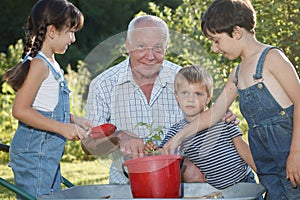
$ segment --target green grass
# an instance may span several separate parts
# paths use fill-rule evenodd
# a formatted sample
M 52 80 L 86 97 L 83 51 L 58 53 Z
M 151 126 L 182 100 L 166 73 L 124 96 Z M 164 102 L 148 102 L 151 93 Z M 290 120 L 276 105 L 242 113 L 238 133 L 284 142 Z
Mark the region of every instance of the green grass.
M 108 184 L 109 176 L 109 168 L 111 161 L 108 159 L 100 159 L 100 158 L 93 161 L 78 161 L 71 163 L 64 163 L 66 162 L 61 163 L 61 168 L 63 176 L 76 186 L 80 185 L 101 184 Z M 0 177 L 12 183 L 13 183 L 13 174 L 10 168 L 7 166 L 7 162 L 0 162 Z M 1 186 L 0 187 L 0 199 L 5 200 L 16 199 L 14 195 L 16 194 Z

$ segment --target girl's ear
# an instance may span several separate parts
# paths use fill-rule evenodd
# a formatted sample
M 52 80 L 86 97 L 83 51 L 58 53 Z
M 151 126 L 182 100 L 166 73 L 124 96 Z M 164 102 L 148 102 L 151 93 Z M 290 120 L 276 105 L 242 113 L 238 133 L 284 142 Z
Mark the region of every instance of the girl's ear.
M 241 27 L 237 26 L 236 25 L 233 29 L 233 35 L 232 33 L 233 38 L 237 39 L 237 40 L 241 39 L 243 35 L 243 31 Z
M 53 25 L 48 25 L 47 28 L 47 36 L 48 34 L 49 38 L 54 39 L 55 35 L 57 31 L 55 26 Z

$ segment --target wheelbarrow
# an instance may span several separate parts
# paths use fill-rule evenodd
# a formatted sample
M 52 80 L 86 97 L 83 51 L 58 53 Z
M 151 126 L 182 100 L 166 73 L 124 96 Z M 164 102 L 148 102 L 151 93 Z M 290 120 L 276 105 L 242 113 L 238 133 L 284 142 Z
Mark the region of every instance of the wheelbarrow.
M 236 200 L 255 200 L 265 192 L 265 188 L 261 184 L 251 183 L 238 183 L 234 185 L 223 190 L 218 190 L 206 183 L 181 183 L 181 198 L 172 198 L 175 199 L 213 199 Z M 131 191 L 130 185 L 126 184 L 122 185 L 106 184 L 102 184 L 98 185 L 87 185 L 77 186 L 59 191 L 49 195 L 43 195 L 37 198 L 40 200 L 51 199 L 116 199 L 133 199 Z M 213 193 L 219 193 L 223 196 L 219 198 L 204 198 L 209 196 Z M 139 198 L 139 200 L 144 199 L 150 199 L 148 198 Z M 155 198 L 158 199 L 165 199 L 163 198 Z
M 0 177 L 0 185 L 15 193 L 23 198 L 23 199 L 28 200 L 36 200 L 36 198 L 29 194 L 25 191 L 20 188 L 19 188 L 15 185 Z M 62 177 L 62 184 L 66 186 L 67 188 L 74 187 L 74 185 L 69 181 L 66 178 Z M 9 153 L 9 145 L 4 144 L 0 143 L 0 151 L 7 152 L 5 153 Z

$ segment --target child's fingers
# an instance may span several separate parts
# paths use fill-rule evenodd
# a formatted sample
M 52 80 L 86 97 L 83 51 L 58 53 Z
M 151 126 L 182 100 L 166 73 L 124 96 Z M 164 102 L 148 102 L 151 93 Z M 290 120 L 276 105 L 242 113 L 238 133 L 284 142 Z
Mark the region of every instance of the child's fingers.
M 157 145 L 151 141 L 149 141 L 148 143 L 147 141 L 146 147 L 150 149 L 152 151 L 157 149 Z
M 79 133 L 78 136 L 80 140 L 84 139 L 86 136 L 87 135 L 83 134 Z
M 154 148 L 149 144 L 146 144 L 144 147 L 144 151 L 150 151 Z
M 81 140 L 87 137 L 89 132 L 85 130 L 81 127 L 76 125 L 77 131 L 77 135 L 80 140 Z

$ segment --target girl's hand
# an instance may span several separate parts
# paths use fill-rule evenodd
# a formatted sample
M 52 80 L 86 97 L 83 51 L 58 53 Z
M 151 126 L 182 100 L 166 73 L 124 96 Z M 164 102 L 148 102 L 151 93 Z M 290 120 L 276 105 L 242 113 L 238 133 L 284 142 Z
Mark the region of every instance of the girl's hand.
M 93 125 L 91 121 L 87 119 L 73 115 L 71 115 L 71 122 L 74 123 L 79 126 L 86 131 L 86 133 L 93 127 Z M 84 134 L 85 137 L 87 134 Z
M 286 167 L 286 171 L 287 179 L 289 179 L 293 187 L 297 187 L 297 185 L 300 186 L 300 152 L 296 153 L 294 153 L 290 152 L 290 155 L 288 157 Z
M 87 135 L 87 131 L 82 128 L 79 126 L 75 124 L 63 124 L 63 125 L 60 130 L 60 134 L 65 137 L 65 138 L 70 140 L 75 141 L 85 138 Z

